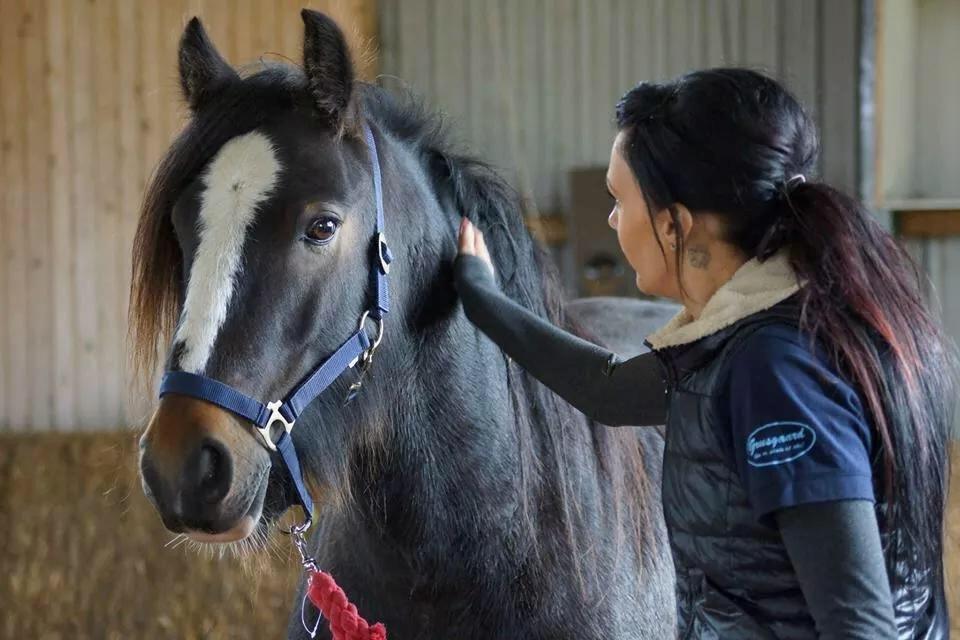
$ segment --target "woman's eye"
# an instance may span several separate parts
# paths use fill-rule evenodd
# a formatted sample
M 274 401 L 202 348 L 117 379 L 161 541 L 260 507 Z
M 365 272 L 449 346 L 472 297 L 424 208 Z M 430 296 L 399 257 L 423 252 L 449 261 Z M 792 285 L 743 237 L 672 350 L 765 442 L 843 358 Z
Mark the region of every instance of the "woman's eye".
M 322 245 L 328 243 L 334 236 L 339 226 L 339 221 L 331 218 L 319 218 L 310 222 L 305 234 L 305 239 L 309 242 L 316 245 Z

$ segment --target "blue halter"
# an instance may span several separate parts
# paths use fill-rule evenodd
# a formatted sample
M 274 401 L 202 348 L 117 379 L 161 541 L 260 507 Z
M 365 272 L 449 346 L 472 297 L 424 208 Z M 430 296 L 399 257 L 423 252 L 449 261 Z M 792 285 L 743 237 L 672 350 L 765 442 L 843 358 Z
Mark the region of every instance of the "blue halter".
M 360 364 L 360 378 L 351 386 L 348 401 L 354 397 L 360 388 L 361 381 L 383 336 L 383 319 L 389 309 L 389 294 L 387 278 L 392 258 L 384 233 L 384 214 L 381 170 L 374 136 L 369 126 L 364 123 L 364 137 L 371 157 L 376 211 L 376 223 L 374 237 L 376 257 L 372 266 L 376 295 L 373 307 L 362 314 L 356 331 L 325 360 L 316 367 L 283 399 L 264 404 L 221 382 L 202 375 L 181 371 L 165 372 L 158 395 L 177 394 L 205 400 L 252 422 L 266 447 L 270 450 L 278 452 L 295 486 L 298 498 L 306 516 L 305 528 L 312 520 L 313 502 L 305 486 L 297 454 L 290 434 L 301 413 L 348 369 Z M 366 326 L 368 319 L 377 324 L 377 334 L 373 340 L 367 335 Z M 277 441 L 273 439 L 272 428 L 277 422 L 282 426 Z

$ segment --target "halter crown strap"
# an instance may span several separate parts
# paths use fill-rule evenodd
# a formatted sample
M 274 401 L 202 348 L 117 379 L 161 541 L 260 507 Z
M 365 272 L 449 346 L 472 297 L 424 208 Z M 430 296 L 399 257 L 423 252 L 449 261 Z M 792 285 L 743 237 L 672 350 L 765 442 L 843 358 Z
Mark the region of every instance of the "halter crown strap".
M 381 170 L 377 148 L 372 131 L 369 126 L 365 124 L 364 129 L 364 135 L 367 147 L 371 156 L 376 214 L 375 232 L 374 236 L 377 267 L 374 271 L 376 298 L 374 307 L 371 311 L 371 315 L 378 320 L 389 312 L 389 291 L 387 285 L 387 276 L 393 257 L 387 244 L 384 232 L 385 227 Z
M 374 304 L 361 318 L 359 328 L 327 358 L 311 371 L 283 400 L 264 404 L 224 383 L 202 375 L 181 371 L 166 371 L 160 386 L 159 397 L 169 394 L 184 395 L 207 401 L 250 421 L 255 425 L 267 447 L 278 452 L 295 486 L 299 501 L 304 509 L 308 525 L 312 518 L 313 503 L 304 483 L 301 469 L 291 433 L 293 427 L 303 410 L 347 370 L 363 358 L 369 363 L 369 358 L 381 339 L 383 318 L 389 311 L 389 292 L 387 278 L 393 257 L 386 242 L 381 171 L 375 139 L 369 125 L 364 123 L 364 138 L 371 158 L 376 214 L 375 232 L 373 238 L 375 255 L 371 271 L 375 295 Z M 379 324 L 377 337 L 372 343 L 364 325 L 368 316 Z M 278 422 L 284 425 L 277 440 L 273 441 L 271 427 Z

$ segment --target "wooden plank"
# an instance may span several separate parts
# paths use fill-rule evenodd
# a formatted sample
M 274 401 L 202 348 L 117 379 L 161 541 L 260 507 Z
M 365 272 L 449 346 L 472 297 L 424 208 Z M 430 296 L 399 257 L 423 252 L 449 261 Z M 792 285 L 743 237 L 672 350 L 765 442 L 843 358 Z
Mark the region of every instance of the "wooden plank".
M 858 81 L 859 75 L 857 39 L 850 36 L 859 29 L 859 15 L 858 4 L 850 0 L 839 2 L 824 2 L 821 8 L 822 49 L 820 53 L 821 100 L 821 117 L 822 175 L 826 181 L 851 194 L 857 193 L 858 183 Z
M 290 19 L 289 13 L 282 2 L 273 3 L 275 19 L 274 20 L 274 37 L 270 46 L 270 50 L 283 57 L 289 58 L 299 61 L 300 55 L 293 56 L 291 51 L 288 51 L 285 45 L 285 39 Z
M 659 79 L 658 61 L 660 49 L 660 40 L 657 36 L 658 32 L 658 26 L 654 0 L 637 0 L 630 3 L 633 11 L 632 20 L 632 40 L 629 45 L 633 53 L 630 62 L 632 72 L 630 78 L 623 88 L 622 94 L 641 82 L 649 82 Z
M 72 236 L 76 262 L 73 282 L 77 303 L 74 312 L 74 330 L 76 355 L 74 377 L 77 399 L 78 424 L 81 428 L 90 429 L 102 427 L 100 422 L 103 412 L 98 355 L 98 307 L 101 303 L 96 262 L 98 243 L 96 224 L 96 161 L 95 118 L 94 61 L 93 6 L 87 2 L 72 6 L 71 41 L 74 45 L 70 52 L 69 99 L 72 106 L 71 134 L 73 138 L 71 172 L 71 199 L 75 224 Z
M 378 14 L 376 5 L 373 0 L 352 0 L 349 5 L 349 11 L 346 15 L 346 19 L 351 26 L 351 32 L 355 34 L 353 44 L 358 50 L 360 59 L 357 66 L 359 77 L 367 81 L 372 81 L 379 72 Z
M 122 317 L 120 288 L 121 280 L 116 269 L 120 222 L 118 212 L 118 193 L 115 142 L 119 107 L 115 60 L 123 54 L 119 49 L 116 14 L 110 0 L 98 0 L 92 5 L 93 29 L 91 34 L 97 44 L 94 50 L 94 140 L 97 162 L 91 163 L 95 189 L 94 232 L 96 237 L 93 263 L 97 276 L 98 295 L 97 314 L 97 376 L 102 408 L 98 428 L 114 428 L 121 423 L 122 381 L 121 375 Z
M 577 98 L 579 109 L 577 116 L 576 127 L 580 134 L 577 149 L 576 162 L 579 167 L 590 163 L 590 149 L 593 142 L 593 124 L 594 120 L 593 103 L 591 92 L 592 82 L 596 73 L 592 21 L 596 9 L 586 0 L 578 0 L 577 5 L 576 23 L 578 40 L 576 42 L 578 73 Z
M 819 71 L 817 53 L 817 29 L 819 22 L 819 2 L 792 2 L 787 0 L 782 2 L 781 21 L 783 34 L 781 68 L 780 76 L 785 85 L 796 95 L 815 120 L 819 115 L 816 109 Z
M 912 159 L 911 196 L 925 198 L 943 198 L 960 196 L 956 178 L 960 173 L 960 155 L 957 151 L 957 142 L 960 138 L 960 125 L 957 121 L 955 105 L 960 101 L 960 80 L 955 66 L 960 54 L 960 4 L 954 0 L 931 0 L 917 4 L 917 33 L 915 71 L 916 87 L 914 92 L 906 91 L 915 101 L 916 133 L 909 153 Z
M 53 382 L 52 378 L 53 358 L 50 340 L 53 318 L 51 299 L 52 281 L 50 246 L 49 167 L 47 150 L 50 142 L 47 121 L 50 106 L 45 75 L 47 69 L 44 40 L 46 36 L 45 4 L 41 2 L 27 4 L 23 16 L 24 76 L 25 122 L 21 123 L 26 131 L 25 165 L 27 174 L 25 212 L 27 219 L 27 288 L 29 295 L 24 301 L 28 320 L 29 388 L 29 424 L 33 429 L 48 430 L 52 427 Z
M 424 45 L 430 41 L 428 27 L 430 4 L 427 0 L 405 0 L 398 15 L 400 26 L 400 46 L 403 52 L 401 61 L 400 76 L 420 93 L 433 96 L 431 77 L 431 62 L 430 49 Z M 486 27 L 484 16 L 485 12 L 478 10 L 475 31 L 483 31 Z
M 129 288 L 132 265 L 131 254 L 141 195 L 138 186 L 142 170 L 139 128 L 136 109 L 140 80 L 137 76 L 140 50 L 134 44 L 137 27 L 135 5 L 127 0 L 114 0 L 113 7 L 117 17 L 117 30 L 123 52 L 116 61 L 116 88 L 119 107 L 115 119 L 116 133 L 115 137 L 119 202 L 118 208 L 120 248 L 116 255 L 117 271 L 121 274 L 119 300 L 122 316 L 123 336 L 127 331 L 126 314 L 129 298 Z M 125 351 L 121 363 L 121 425 L 137 424 L 138 411 L 134 409 L 128 386 L 130 378 L 129 361 Z
M 875 112 L 876 148 L 874 201 L 882 207 L 887 199 L 900 199 L 913 197 L 911 184 L 915 167 L 913 148 L 915 141 L 916 119 L 914 91 L 903 91 L 902 78 L 912 78 L 916 70 L 917 30 L 917 8 L 915 3 L 896 0 L 877 0 L 876 83 L 875 92 L 876 108 Z
M 910 237 L 942 238 L 947 237 L 960 236 L 960 209 L 939 211 L 929 210 L 911 210 L 899 211 L 895 213 L 895 227 L 899 236 Z
M 779 66 L 778 53 L 778 22 L 777 17 L 778 3 L 770 0 L 743 0 L 744 20 L 744 28 L 741 34 L 743 38 L 743 65 L 767 72 L 772 75 L 776 75 Z
M 377 3 L 378 12 L 378 38 L 380 65 L 380 74 L 378 78 L 380 86 L 391 88 L 399 86 L 393 77 L 398 67 L 399 57 L 399 49 L 397 39 L 397 8 L 395 0 L 382 0 Z M 461 8 L 461 17 L 458 24 L 452 24 L 446 21 L 447 30 L 460 34 L 460 39 L 449 53 L 453 55 L 461 54 L 467 49 L 463 45 L 465 34 L 463 12 Z M 466 121 L 466 108 L 458 116 Z M 465 62 L 461 57 L 460 64 L 461 68 L 465 67 Z M 466 93 L 460 81 L 465 103 Z M 461 6 L 459 2 L 455 6 Z
M 632 49 L 637 39 L 633 31 L 635 23 L 635 13 L 639 8 L 636 2 L 629 0 L 614 0 L 615 4 L 614 13 L 614 28 L 611 33 L 613 41 L 616 68 L 612 74 L 617 98 L 623 95 L 629 87 L 633 86 L 633 75 L 636 70 L 633 66 L 633 59 Z
M 72 138 L 69 134 L 72 108 L 69 90 L 69 62 L 73 44 L 73 32 L 71 28 L 70 2 L 66 0 L 47 0 L 45 47 L 46 45 L 49 72 L 45 79 L 51 105 L 60 105 L 48 111 L 50 179 L 48 187 L 50 196 L 50 251 L 53 276 L 52 289 L 52 313 L 53 321 L 51 341 L 53 349 L 53 422 L 59 430 L 72 430 L 77 423 L 75 376 L 75 360 L 76 346 L 73 336 L 73 316 L 77 298 L 73 286 L 75 267 L 75 248 L 73 242 L 75 208 L 71 198 Z
M 960 209 L 960 198 L 954 197 L 952 198 L 915 198 L 891 200 L 886 200 L 884 204 L 887 209 L 900 211 L 901 210 L 947 210 Z
M 654 0 L 653 13 L 651 24 L 653 28 L 653 35 L 651 42 L 656 43 L 655 54 L 655 69 L 654 80 L 661 81 L 667 79 L 670 75 L 670 64 L 668 60 L 670 44 L 667 35 L 669 31 L 669 13 L 667 0 Z
M 13 70 L 14 76 L 9 82 L 16 89 L 3 91 L 3 119 L 10 123 L 5 142 L 7 156 L 4 190 L 6 194 L 6 214 L 4 222 L 8 227 L 9 237 L 6 253 L 7 300 L 3 311 L 7 316 L 7 340 L 8 364 L 11 375 L 7 401 L 8 418 L 12 427 L 18 429 L 31 428 L 28 326 L 29 292 L 27 284 L 27 264 L 29 257 L 27 246 L 28 203 L 25 166 L 29 147 L 24 124 L 28 116 L 28 106 L 25 100 L 25 84 L 30 80 L 25 73 L 25 31 L 23 23 L 25 8 L 25 2 L 15 1 L 6 6 L 5 29 L 0 57 L 5 68 Z
M 7 295 L 10 266 L 9 248 L 12 244 L 12 225 L 6 224 L 8 216 L 12 216 L 12 189 L 2 189 L 0 193 L 0 304 L 5 310 L 11 302 Z M 11 332 L 6 313 L 0 313 L 0 431 L 11 429 L 8 398 L 12 397 L 13 375 L 8 376 L 6 372 L 11 371 L 10 354 L 8 347 Z M 14 144 L 12 139 L 16 132 L 15 121 L 7 116 L 8 94 L 16 93 L 12 91 L 0 94 L 0 181 L 5 184 L 11 184 L 15 161 L 13 155 Z M 12 62 L 4 57 L 7 55 L 7 44 L 15 41 L 14 35 L 15 20 L 9 19 L 0 22 L 0 58 L 4 59 L 7 70 L 13 70 Z
M 591 94 L 593 101 L 591 112 L 592 135 L 588 158 L 590 164 L 606 164 L 609 157 L 610 144 L 615 134 L 611 125 L 614 105 L 619 95 L 616 79 L 617 75 L 617 46 L 613 41 L 616 25 L 616 17 L 612 7 L 608 5 L 607 10 L 593 11 L 593 49 L 597 55 L 595 59 L 596 69 L 603 69 L 603 72 L 593 74 L 593 87 Z M 530 165 L 531 169 L 537 165 Z M 542 89 L 537 90 L 542 94 Z
M 688 68 L 684 72 L 709 66 L 707 62 L 708 56 L 708 44 L 705 0 L 688 0 L 688 20 L 690 33 L 688 58 L 690 62 Z
M 178 43 L 190 14 L 187 0 L 165 0 L 161 5 L 160 22 L 159 47 L 154 53 L 162 70 L 162 83 L 160 88 L 161 110 L 164 116 L 162 130 L 162 139 L 164 148 L 181 129 L 189 114 L 189 110 L 182 98 L 178 75 L 177 58 Z
M 711 67 L 724 65 L 730 57 L 728 52 L 730 48 L 730 44 L 727 39 L 730 30 L 726 29 L 727 13 L 727 2 L 708 0 L 703 5 L 705 30 L 703 59 L 701 66 Z
M 484 74 L 486 85 L 481 93 L 488 107 L 483 111 L 482 134 L 478 139 L 478 153 L 500 168 L 514 187 L 519 184 L 517 170 L 523 162 L 518 157 L 525 143 L 521 138 L 521 84 L 520 75 L 523 62 L 520 53 L 519 11 L 507 0 L 488 0 L 486 14 L 478 28 L 489 56 L 488 74 Z
M 544 85 L 551 90 L 552 95 L 544 95 L 541 143 L 545 163 L 540 171 L 544 178 L 540 203 L 541 207 L 562 211 L 563 185 L 564 174 L 560 162 L 561 157 L 560 106 L 557 96 L 564 75 L 561 71 L 556 59 L 559 46 L 556 16 L 544 11 L 544 22 L 542 26 L 543 37 L 540 41 L 540 46 L 538 67 L 541 71 Z M 556 6 L 550 6 L 555 12 Z
M 261 59 L 273 44 L 274 20 L 274 3 L 257 0 L 252 7 L 247 18 L 251 39 L 248 51 L 251 61 Z
M 474 114 L 470 135 L 472 146 L 480 155 L 499 161 L 501 145 L 496 144 L 503 139 L 504 124 L 498 86 L 496 58 L 491 54 L 494 31 L 499 14 L 494 5 L 495 0 L 468 2 L 468 23 L 471 30 L 469 61 L 469 82 L 473 86 Z M 403 58 L 406 74 L 416 75 L 417 61 L 405 45 Z M 424 26 L 418 21 L 414 33 Z M 408 4 L 404 3 L 402 13 L 408 12 Z M 424 86 L 423 90 L 429 95 L 429 87 Z M 405 22 L 401 16 L 401 28 Z
M 661 36 L 666 39 L 666 74 L 667 78 L 673 78 L 690 69 L 695 64 L 690 54 L 693 47 L 692 39 L 690 13 L 690 0 L 674 0 L 668 4 L 665 18 L 666 30 Z
M 253 33 L 250 17 L 253 13 L 254 0 L 233 0 L 230 13 L 234 44 L 232 54 L 236 65 L 245 69 L 249 69 L 250 63 L 255 60 L 258 53 L 254 50 Z
M 554 68 L 554 77 L 559 79 L 557 86 L 557 159 L 560 166 L 567 167 L 576 162 L 575 158 L 579 142 L 579 133 L 576 125 L 578 111 L 577 90 L 578 82 L 577 59 L 576 48 L 570 44 L 576 41 L 576 6 L 574 0 L 557 0 L 553 11 L 554 23 L 553 29 L 558 43 L 565 43 L 556 48 L 551 64 Z M 565 204 L 569 202 L 569 186 L 564 170 L 561 178 L 562 199 Z
M 301 18 L 299 4 L 296 0 L 288 0 L 278 4 L 278 22 L 283 25 L 281 33 L 281 40 L 282 52 L 297 64 L 302 65 L 304 24 Z M 312 6 L 310 8 L 319 9 L 322 7 Z
M 520 130 L 513 141 L 522 141 L 520 147 L 511 153 L 510 164 L 516 168 L 521 191 L 527 200 L 527 213 L 535 213 L 540 209 L 543 192 L 542 168 L 544 161 L 543 146 L 541 142 L 546 134 L 542 127 L 542 118 L 544 97 L 543 74 L 538 64 L 538 50 L 542 35 L 541 23 L 543 12 L 538 0 L 523 2 L 514 13 L 517 26 L 516 43 L 519 64 L 515 68 L 513 97 L 515 101 L 511 108 L 516 112 L 516 121 Z
M 723 30 L 724 48 L 724 63 L 730 65 L 741 65 L 745 57 L 745 13 L 742 0 L 724 0 L 723 5 L 724 12 L 721 26 Z
M 150 2 L 138 3 L 141 13 L 139 47 L 141 68 L 140 75 L 143 85 L 143 98 L 140 127 L 144 143 L 143 147 L 146 178 L 152 176 L 164 150 L 164 108 L 172 108 L 171 104 L 164 102 L 168 97 L 164 84 L 164 77 L 175 77 L 176 71 L 170 68 L 171 61 L 163 59 L 159 52 L 164 49 L 161 37 L 163 30 L 160 20 L 159 4 Z

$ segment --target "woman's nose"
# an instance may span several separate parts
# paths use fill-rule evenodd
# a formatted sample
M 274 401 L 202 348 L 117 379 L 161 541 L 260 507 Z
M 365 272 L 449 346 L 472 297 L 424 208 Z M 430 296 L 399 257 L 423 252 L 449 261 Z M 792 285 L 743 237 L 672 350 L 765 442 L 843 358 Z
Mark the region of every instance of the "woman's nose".
M 608 217 L 608 224 L 612 229 L 616 230 L 618 223 L 618 212 L 616 208 L 613 208 L 610 213 Z

